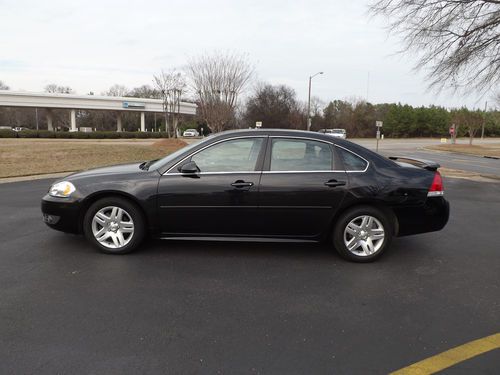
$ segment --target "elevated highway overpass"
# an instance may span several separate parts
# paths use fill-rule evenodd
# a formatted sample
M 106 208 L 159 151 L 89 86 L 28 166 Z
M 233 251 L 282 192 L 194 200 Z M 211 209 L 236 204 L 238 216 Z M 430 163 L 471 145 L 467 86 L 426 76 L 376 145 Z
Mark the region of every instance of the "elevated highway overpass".
M 70 131 L 78 131 L 76 120 L 76 110 L 98 110 L 111 111 L 116 114 L 117 126 L 117 131 L 122 131 L 122 113 L 127 112 L 140 112 L 140 127 L 141 131 L 145 131 L 145 113 L 164 113 L 163 99 L 153 99 L 129 97 L 119 97 L 47 93 L 23 92 L 0 90 L 0 107 L 37 108 L 46 110 L 48 129 L 53 131 L 53 109 L 65 109 L 70 110 Z M 197 107 L 194 103 L 181 102 L 179 106 L 179 114 L 195 115 Z

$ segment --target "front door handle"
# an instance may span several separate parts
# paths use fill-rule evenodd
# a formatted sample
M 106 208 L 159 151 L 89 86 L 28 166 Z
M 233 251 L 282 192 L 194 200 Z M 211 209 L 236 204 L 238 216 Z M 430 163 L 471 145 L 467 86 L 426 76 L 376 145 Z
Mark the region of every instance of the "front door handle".
M 238 180 L 233 183 L 230 185 L 236 188 L 240 188 L 249 187 L 253 186 L 255 184 L 252 182 L 246 182 L 242 180 Z
M 323 184 L 329 187 L 334 187 L 347 185 L 345 181 L 338 181 L 334 179 L 331 179 Z

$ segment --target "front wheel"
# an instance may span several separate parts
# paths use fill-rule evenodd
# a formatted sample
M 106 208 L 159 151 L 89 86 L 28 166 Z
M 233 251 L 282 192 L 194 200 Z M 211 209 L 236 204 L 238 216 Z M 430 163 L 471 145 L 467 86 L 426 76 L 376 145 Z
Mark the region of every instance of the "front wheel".
M 110 254 L 123 254 L 128 253 L 136 249 L 141 243 L 145 233 L 144 226 L 144 220 L 138 207 L 134 204 L 125 199 L 118 197 L 107 197 L 99 200 L 92 204 L 87 211 L 84 217 L 83 226 L 84 233 L 87 239 L 101 251 Z
M 368 206 L 360 206 L 347 211 L 339 217 L 334 227 L 333 240 L 335 248 L 340 255 L 346 259 L 357 262 L 370 262 L 376 260 L 388 247 L 392 239 L 393 231 L 393 224 L 382 211 L 374 207 Z

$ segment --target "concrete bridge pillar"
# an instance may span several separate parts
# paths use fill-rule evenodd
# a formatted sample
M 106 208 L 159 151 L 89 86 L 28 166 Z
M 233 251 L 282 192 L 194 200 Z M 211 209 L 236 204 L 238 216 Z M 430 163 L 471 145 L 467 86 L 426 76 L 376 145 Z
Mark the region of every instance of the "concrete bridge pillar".
M 53 113 L 51 109 L 46 109 L 47 127 L 49 131 L 53 131 Z
M 122 132 L 122 116 L 121 112 L 117 112 L 117 132 Z
M 141 130 L 143 133 L 146 129 L 145 128 L 145 113 L 143 112 L 141 112 Z
M 71 127 L 70 131 L 72 132 L 76 132 L 77 131 L 76 124 L 76 110 L 72 109 L 70 115 L 70 119 Z

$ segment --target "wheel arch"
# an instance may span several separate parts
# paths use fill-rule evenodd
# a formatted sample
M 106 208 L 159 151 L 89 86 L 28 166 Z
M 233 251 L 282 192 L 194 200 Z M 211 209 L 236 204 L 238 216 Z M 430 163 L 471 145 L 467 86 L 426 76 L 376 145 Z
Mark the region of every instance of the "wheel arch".
M 147 231 L 149 228 L 149 219 L 146 211 L 137 198 L 130 194 L 126 193 L 122 191 L 112 190 L 106 190 L 93 193 L 88 196 L 83 200 L 79 211 L 78 220 L 78 229 L 79 233 L 83 233 L 83 223 L 85 214 L 91 205 L 97 201 L 104 198 L 117 197 L 124 199 L 134 204 L 139 210 L 144 220 L 145 226 Z
M 366 199 L 367 200 L 357 200 L 350 203 L 344 206 L 336 212 L 331 221 L 329 228 L 328 236 L 331 237 L 333 232 L 332 230 L 339 217 L 347 211 L 358 207 L 365 206 L 369 206 L 378 209 L 384 213 L 387 217 L 394 224 L 393 231 L 393 235 L 397 236 L 399 229 L 399 224 L 398 219 L 393 209 L 389 206 L 383 203 L 383 202 Z

